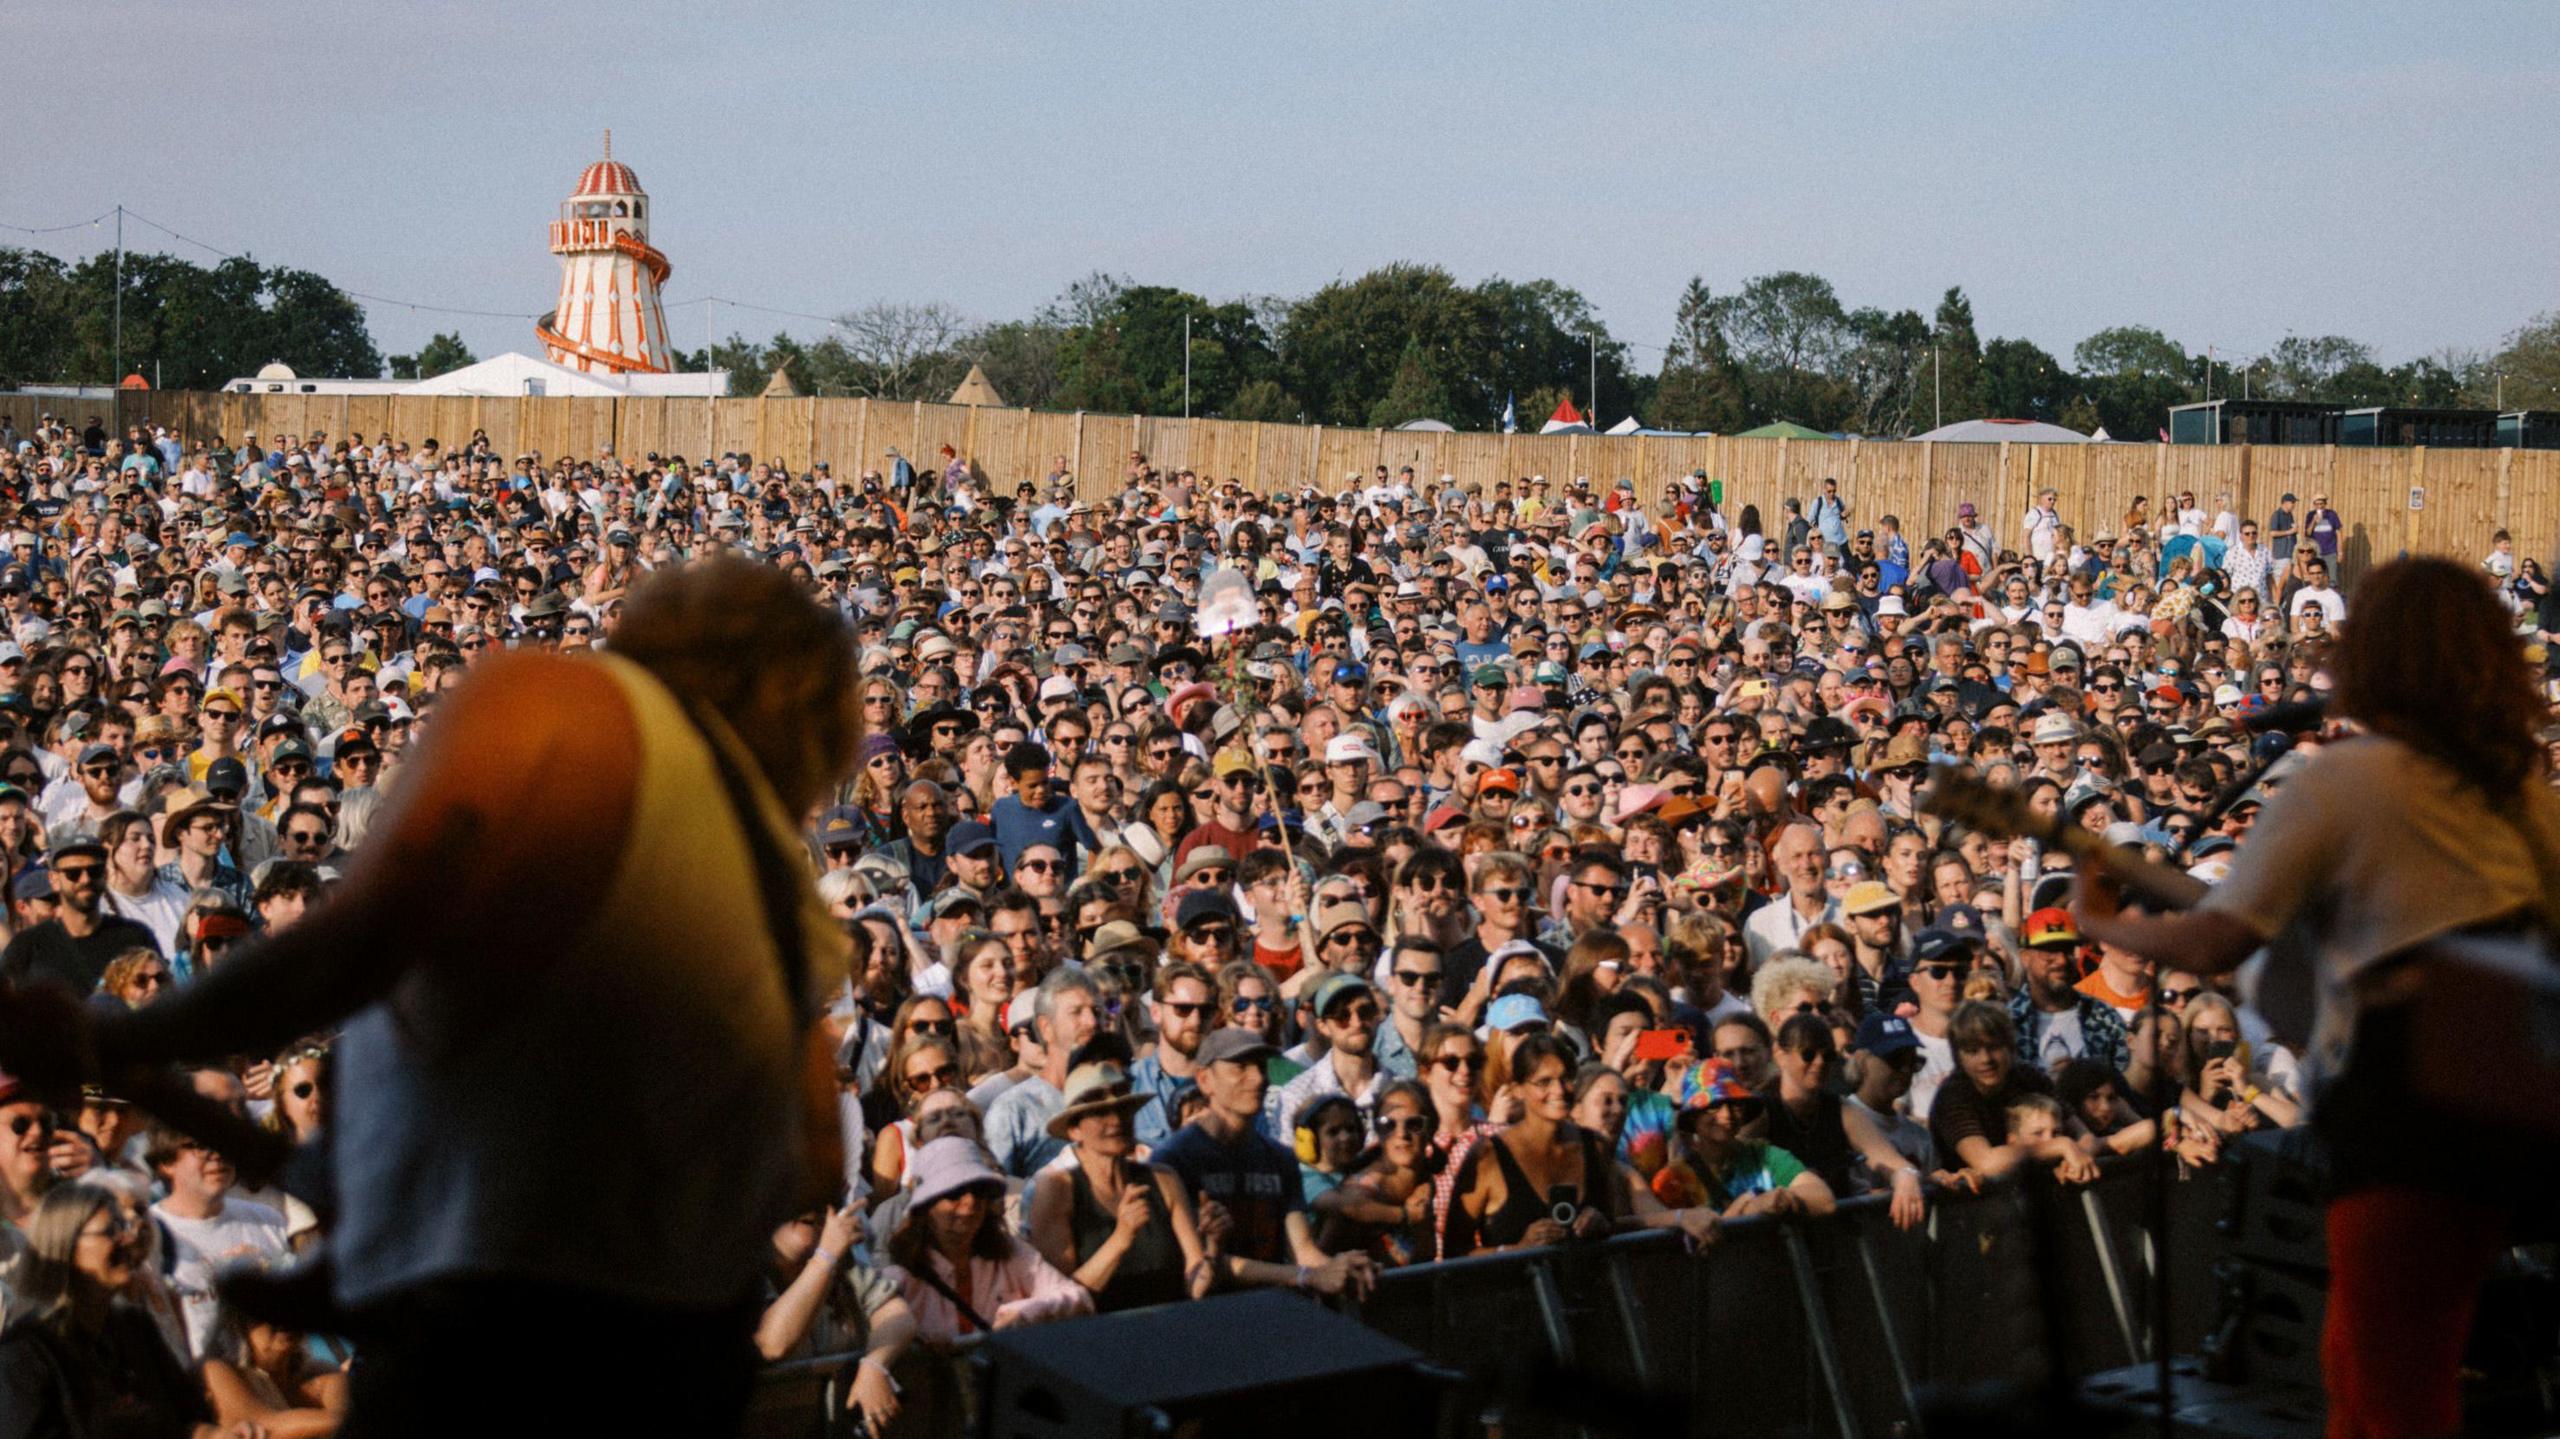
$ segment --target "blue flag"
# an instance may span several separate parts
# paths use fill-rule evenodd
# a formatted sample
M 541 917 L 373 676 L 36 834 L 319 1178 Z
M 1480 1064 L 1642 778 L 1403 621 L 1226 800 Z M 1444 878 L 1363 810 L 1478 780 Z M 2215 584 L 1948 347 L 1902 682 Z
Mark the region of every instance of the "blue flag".
M 1512 433 L 1517 431 L 1513 397 L 1506 393 L 1506 404 L 1501 416 L 1501 429 L 1503 433 Z

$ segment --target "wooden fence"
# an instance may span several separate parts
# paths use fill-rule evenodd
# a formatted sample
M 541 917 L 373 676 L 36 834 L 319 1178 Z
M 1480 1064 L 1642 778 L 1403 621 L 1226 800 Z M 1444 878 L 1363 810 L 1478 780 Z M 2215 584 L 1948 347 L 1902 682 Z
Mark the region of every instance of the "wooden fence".
M 124 397 L 119 416 L 108 402 L 0 393 L 0 416 L 24 432 L 42 411 L 120 423 L 169 423 L 190 439 L 322 432 L 458 445 L 484 430 L 500 453 L 594 456 L 610 444 L 621 458 L 742 452 L 800 467 L 825 459 L 840 476 L 883 467 L 893 447 L 923 467 L 948 443 L 1001 486 L 1039 477 L 1063 457 L 1089 499 L 1111 493 L 1135 450 L 1163 469 L 1183 468 L 1265 492 L 1341 483 L 1378 465 L 1485 483 L 1542 474 L 1561 486 L 1582 475 L 1605 487 L 1627 477 L 1649 503 L 1675 478 L 1699 469 L 1724 482 L 1728 512 L 1755 504 L 1775 530 L 1784 497 L 1810 501 L 1824 477 L 1836 479 L 1857 526 L 1894 514 L 1915 537 L 1952 526 L 1960 503 L 1976 503 L 2004 541 L 2015 542 L 2018 519 L 2043 487 L 2059 491 L 2063 516 L 2085 536 L 2116 530 L 2135 496 L 2150 497 L 2155 515 L 2176 492 L 2190 489 L 2210 512 L 2226 497 L 2241 515 L 2264 518 L 2283 494 L 2326 495 L 2348 523 L 2347 570 L 2409 550 L 2478 558 L 2497 527 L 2513 530 L 2522 554 L 2549 555 L 2560 538 L 2560 451 L 2081 444 L 2048 445 L 1412 432 L 985 408 L 859 399 L 661 399 L 251 395 L 138 391 Z

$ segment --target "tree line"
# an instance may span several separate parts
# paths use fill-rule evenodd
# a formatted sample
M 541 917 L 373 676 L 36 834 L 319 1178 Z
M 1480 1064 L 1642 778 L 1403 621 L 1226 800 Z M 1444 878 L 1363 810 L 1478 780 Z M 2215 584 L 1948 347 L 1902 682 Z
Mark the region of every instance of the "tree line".
M 1732 432 L 1783 419 L 1822 430 L 1895 438 L 1974 416 L 2039 419 L 2131 440 L 2154 438 L 2172 405 L 2235 393 L 2349 404 L 2560 409 L 2560 311 L 2523 324 L 2494 352 L 2447 351 L 2385 367 L 2370 346 L 2343 336 L 2289 337 L 2260 357 L 2219 357 L 2192 350 L 2151 326 L 2099 329 L 2062 358 L 2021 337 L 1982 338 L 1963 289 L 1948 288 L 1931 311 L 1847 305 L 1827 278 L 1793 270 L 1755 277 L 1723 293 L 1694 278 L 1676 300 L 1670 345 L 1645 354 L 1611 334 L 1583 295 L 1558 281 L 1493 278 L 1465 285 L 1439 266 L 1397 263 L 1296 298 L 1267 295 L 1218 300 L 1096 272 L 1025 317 L 982 322 L 943 302 L 881 302 L 842 312 L 819 338 L 730 339 L 678 357 L 679 368 L 726 367 L 733 394 L 756 395 L 780 367 L 803 394 L 944 400 L 978 364 L 1008 404 L 1055 410 L 1194 416 L 1362 427 L 1435 419 L 1469 431 L 1497 428 L 1506 405 L 1532 430 L 1567 397 L 1605 426 L 1631 414 L 1651 429 Z M 124 363 L 167 387 L 212 388 L 279 359 L 304 375 L 431 377 L 474 359 L 458 334 L 437 334 L 415 354 L 382 356 L 353 297 L 313 273 L 233 259 L 208 267 L 164 254 L 127 252 L 123 288 Z M 0 248 L 0 383 L 113 381 L 113 257 L 70 263 L 34 250 Z
M 1605 425 L 1632 413 L 1651 429 L 1732 432 L 1783 419 L 1828 431 L 1897 438 L 1975 416 L 2036 419 L 2129 440 L 2155 439 L 2173 405 L 2238 393 L 2354 405 L 2560 408 L 2560 313 L 2523 325 L 2494 353 L 2445 352 L 2385 367 L 2370 346 L 2343 336 L 2288 337 L 2262 356 L 2232 358 L 2189 349 L 2152 326 L 2109 326 L 2080 341 L 2066 361 L 2025 338 L 1980 336 L 1965 291 L 1950 287 L 1931 312 L 1846 306 L 1828 279 L 1796 271 L 1759 276 L 1721 295 L 1696 278 L 1677 300 L 1671 344 L 1649 365 L 1609 332 L 1581 293 L 1551 280 L 1460 282 L 1438 266 L 1390 265 L 1295 300 L 1266 296 L 1216 302 L 1188 292 L 1096 273 L 1027 318 L 972 325 L 951 305 L 881 303 L 843 314 L 819 340 L 729 338 L 710 358 L 732 372 L 732 393 L 755 394 L 783 364 L 802 393 L 944 400 L 975 363 L 1009 404 L 1042 409 L 1181 415 L 1185 406 L 1184 317 L 1190 318 L 1188 412 L 1209 417 L 1370 427 L 1433 418 L 1470 431 L 1496 428 L 1506 404 L 1532 430 L 1569 397 Z

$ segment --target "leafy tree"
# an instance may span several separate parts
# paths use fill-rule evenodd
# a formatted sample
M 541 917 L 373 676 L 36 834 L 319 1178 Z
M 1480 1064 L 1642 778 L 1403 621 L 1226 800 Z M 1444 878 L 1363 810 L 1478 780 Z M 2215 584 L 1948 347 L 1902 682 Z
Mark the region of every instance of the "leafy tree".
M 1883 437 L 1899 437 L 1910 433 L 1930 417 L 1929 394 L 1932 327 L 1912 309 L 1891 313 L 1871 307 L 1858 310 L 1847 317 L 1851 343 L 1842 354 L 1834 399 L 1837 424 L 1858 433 Z M 1821 420 L 1804 421 L 1826 429 L 1834 426 Z
M 2338 400 L 2341 380 L 2352 372 L 2366 389 L 2389 386 L 2388 374 L 2376 365 L 2370 347 L 2342 336 L 2288 336 L 2277 344 L 2266 360 L 2263 392 L 2272 397 L 2322 401 Z
M 1278 359 L 1252 308 L 1242 301 L 1216 305 L 1199 296 L 1169 287 L 1115 285 L 1059 307 L 1057 311 L 1088 314 L 1088 320 L 1065 329 L 1059 347 L 1059 401 L 1069 407 L 1157 414 L 1183 414 L 1188 379 L 1188 411 L 1198 415 L 1220 415 L 1243 383 L 1272 374 Z
M 1433 374 L 1417 340 L 1409 342 L 1387 390 L 1370 411 L 1367 423 L 1374 428 L 1390 428 L 1415 419 L 1450 420 L 1451 406 L 1447 391 Z
M 1828 430 L 1850 407 L 1846 393 L 1836 382 L 1844 356 L 1854 341 L 1848 317 L 1829 281 L 1803 272 L 1780 272 L 1747 280 L 1741 291 L 1716 303 L 1720 331 L 1740 373 L 1751 413 L 1762 420 L 1789 419 Z
M 436 333 L 414 356 L 393 356 L 390 363 L 394 376 L 423 379 L 433 378 L 475 363 L 477 358 L 457 332 Z M 402 376 L 405 361 L 407 374 Z
M 2087 394 L 2100 423 L 2115 438 L 2127 440 L 2151 439 L 2166 427 L 2169 407 L 2187 402 L 2199 393 L 2191 377 L 2196 373 L 2190 355 L 2155 328 L 2124 325 L 2100 331 L 2081 342 L 2073 354 Z
M 1250 381 L 1240 387 L 1226 407 L 1225 418 L 1241 421 L 1258 421 L 1278 423 L 1296 423 L 1305 421 L 1305 414 L 1297 400 L 1286 392 L 1277 380 L 1265 378 Z
M 964 351 L 983 367 L 991 383 L 1008 403 L 1036 409 L 1061 408 L 1063 329 L 1046 319 L 998 322 L 981 328 L 964 343 Z
M 2030 419 L 2059 423 L 2064 407 L 2077 398 L 2078 383 L 2054 356 L 2027 340 L 2002 338 L 1992 341 L 1982 350 L 1981 373 L 1984 414 L 1992 417 Z
M 1751 418 L 1741 376 L 1723 334 L 1718 301 L 1701 277 L 1694 277 L 1685 288 L 1675 315 L 1672 339 L 1654 389 L 1652 416 L 1656 428 L 1729 433 L 1750 427 Z
M 1645 388 L 1629 370 L 1629 352 L 1623 342 L 1613 339 L 1581 293 L 1550 280 L 1514 282 L 1496 277 L 1476 286 L 1494 325 L 1491 352 L 1481 358 L 1468 387 L 1489 409 L 1464 412 L 1468 424 L 1498 416 L 1503 398 L 1548 385 L 1574 395 L 1578 405 L 1618 418 L 1636 413 Z M 1439 417 L 1457 424 L 1461 416 L 1448 413 Z M 1598 392 L 1591 392 L 1596 361 Z M 1593 414 L 1594 426 L 1611 422 Z
M 1915 413 L 1927 415 L 1933 429 L 1938 423 L 1985 417 L 1990 413 L 1982 371 L 1983 347 L 1975 329 L 1972 307 L 1961 287 L 1950 287 L 1938 306 L 1930 339 L 1932 345 L 1930 391 Z
M 1349 281 L 1331 283 L 1294 307 L 1280 337 L 1281 382 L 1301 399 L 1313 420 L 1330 425 L 1360 426 L 1391 385 L 1408 349 L 1417 352 L 1425 369 L 1443 388 L 1455 413 L 1472 425 L 1487 425 L 1498 415 L 1502 397 L 1490 388 L 1479 366 L 1495 349 L 1499 321 L 1482 293 L 1459 285 L 1445 269 L 1399 263 Z
M 2498 352 L 2475 365 L 2466 387 L 2472 403 L 2483 406 L 2502 404 L 2505 409 L 2560 409 L 2560 311 L 2544 313 L 2509 335 Z
M 370 377 L 384 367 L 356 301 L 316 274 L 234 258 L 208 268 L 162 253 L 128 252 L 124 265 L 122 357 L 125 370 L 145 374 L 170 387 L 210 389 L 278 360 L 307 375 Z M 37 253 L 0 250 L 0 373 L 12 378 L 103 383 L 116 378 L 118 279 L 113 255 L 99 255 L 73 266 Z

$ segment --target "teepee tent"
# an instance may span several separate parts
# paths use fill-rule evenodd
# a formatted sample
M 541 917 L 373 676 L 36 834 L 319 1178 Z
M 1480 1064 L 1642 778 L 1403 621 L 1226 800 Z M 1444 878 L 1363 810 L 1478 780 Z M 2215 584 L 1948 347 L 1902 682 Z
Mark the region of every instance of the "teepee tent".
M 1004 402 L 979 365 L 973 363 L 962 383 L 951 397 L 949 403 L 969 406 L 1002 407 Z
M 787 361 L 777 364 L 760 396 L 766 399 L 800 398 L 801 394 L 790 376 Z
M 1642 428 L 1637 418 L 1631 415 L 1611 427 L 1602 433 L 1612 436 L 1625 436 L 1639 434 Z
M 1782 420 L 1740 432 L 1737 438 L 1785 438 L 1807 440 L 1824 440 L 1836 438 L 1832 435 L 1794 422 Z
M 1596 430 L 1579 411 L 1569 396 L 1561 400 L 1550 418 L 1539 430 L 1541 435 L 1564 434 L 1597 434 Z

